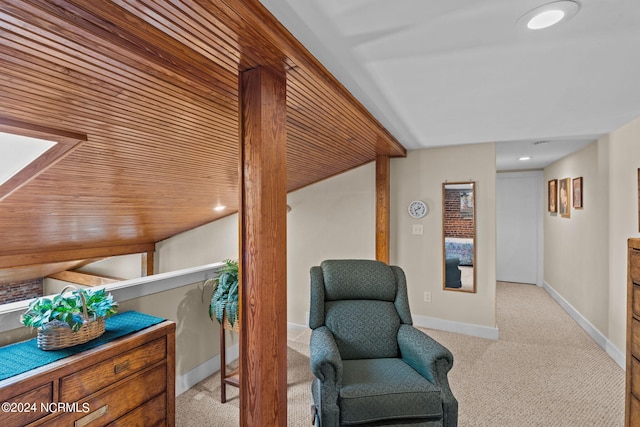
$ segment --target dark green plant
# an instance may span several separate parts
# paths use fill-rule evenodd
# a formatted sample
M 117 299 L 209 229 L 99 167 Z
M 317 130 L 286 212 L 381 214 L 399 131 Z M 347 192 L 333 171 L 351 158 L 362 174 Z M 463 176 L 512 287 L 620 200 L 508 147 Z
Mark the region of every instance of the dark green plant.
M 216 278 L 205 280 L 203 289 L 209 286 L 214 287 L 209 306 L 209 315 L 212 320 L 216 320 L 222 325 L 225 314 L 232 328 L 238 320 L 238 289 L 239 283 L 238 274 L 238 261 L 227 259 L 223 261 L 225 265 L 218 271 Z
M 75 333 L 80 329 L 84 321 L 81 294 L 85 296 L 87 311 L 87 316 L 90 320 L 101 317 L 107 317 L 113 314 L 117 313 L 117 303 L 113 301 L 112 294 L 107 294 L 104 289 L 95 290 L 91 289 L 78 289 L 70 292 L 66 292 L 56 295 L 52 298 L 44 297 L 36 299 L 30 303 L 26 312 L 22 314 L 21 321 L 24 325 L 33 328 L 40 328 L 53 321 L 66 323 Z

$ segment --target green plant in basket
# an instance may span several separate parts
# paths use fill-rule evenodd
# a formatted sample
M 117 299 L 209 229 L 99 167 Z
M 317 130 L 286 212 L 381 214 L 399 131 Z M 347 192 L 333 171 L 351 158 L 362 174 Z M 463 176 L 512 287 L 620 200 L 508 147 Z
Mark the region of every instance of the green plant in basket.
M 78 289 L 67 293 L 63 292 L 52 297 L 41 297 L 31 302 L 26 312 L 22 314 L 21 321 L 24 325 L 33 328 L 46 328 L 49 323 L 56 325 L 65 324 L 69 326 L 75 333 L 82 327 L 84 319 L 82 297 L 86 301 L 86 313 L 88 319 L 95 319 L 101 317 L 107 317 L 117 312 L 117 305 L 111 294 L 107 294 L 104 289 Z
M 238 261 L 227 259 L 223 261 L 225 265 L 220 269 L 217 276 L 204 282 L 203 292 L 207 287 L 212 286 L 213 290 L 209 307 L 209 315 L 212 320 L 216 319 L 221 324 L 223 324 L 225 313 L 228 321 L 232 327 L 238 320 L 238 292 L 239 280 Z

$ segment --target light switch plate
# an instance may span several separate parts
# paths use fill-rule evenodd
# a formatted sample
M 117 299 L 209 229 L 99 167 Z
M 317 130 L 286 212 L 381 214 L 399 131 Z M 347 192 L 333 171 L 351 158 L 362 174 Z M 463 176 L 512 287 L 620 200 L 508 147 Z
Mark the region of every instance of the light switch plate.
M 423 233 L 423 225 L 421 224 L 413 224 L 412 229 L 412 233 L 415 235 L 422 235 Z

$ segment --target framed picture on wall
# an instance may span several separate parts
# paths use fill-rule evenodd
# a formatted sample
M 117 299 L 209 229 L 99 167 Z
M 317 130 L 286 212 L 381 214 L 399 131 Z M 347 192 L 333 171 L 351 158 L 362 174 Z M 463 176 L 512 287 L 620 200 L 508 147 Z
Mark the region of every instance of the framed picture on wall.
M 557 179 L 552 180 L 548 181 L 548 211 L 551 213 L 557 213 Z
M 583 209 L 583 177 L 573 178 L 573 207 L 577 209 Z
M 571 178 L 566 178 L 558 180 L 558 211 L 561 217 L 568 218 L 570 217 L 571 203 L 570 205 L 571 191 Z

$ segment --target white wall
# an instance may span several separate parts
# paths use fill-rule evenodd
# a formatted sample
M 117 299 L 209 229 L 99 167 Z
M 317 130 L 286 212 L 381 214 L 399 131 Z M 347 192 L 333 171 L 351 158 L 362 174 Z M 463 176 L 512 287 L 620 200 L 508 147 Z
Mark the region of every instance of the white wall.
M 480 325 L 490 329 L 496 327 L 496 235 L 495 182 L 496 178 L 495 157 L 495 144 L 487 143 L 462 146 L 427 149 L 410 151 L 406 158 L 391 159 L 391 262 L 404 268 L 407 278 L 411 309 L 414 317 L 421 316 L 472 325 Z M 477 293 L 467 293 L 443 290 L 442 184 L 446 182 L 476 181 L 476 282 Z M 430 211 L 426 217 L 418 220 L 412 219 L 407 213 L 407 206 L 413 200 L 422 200 L 428 204 Z M 423 224 L 424 235 L 412 235 L 412 224 Z M 432 292 L 432 303 L 423 302 L 424 291 Z
M 543 261 L 544 257 L 543 238 L 544 234 L 543 225 L 544 212 L 546 208 L 545 193 L 544 175 L 542 170 L 536 171 L 510 172 L 498 173 L 496 183 L 497 262 L 496 277 L 498 281 L 534 284 L 542 286 L 543 282 Z

